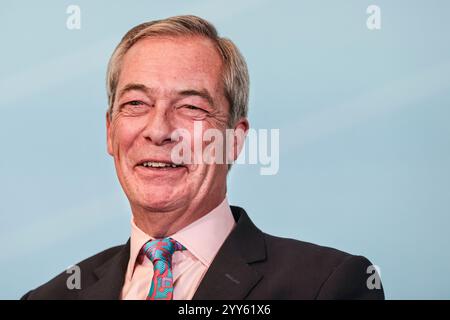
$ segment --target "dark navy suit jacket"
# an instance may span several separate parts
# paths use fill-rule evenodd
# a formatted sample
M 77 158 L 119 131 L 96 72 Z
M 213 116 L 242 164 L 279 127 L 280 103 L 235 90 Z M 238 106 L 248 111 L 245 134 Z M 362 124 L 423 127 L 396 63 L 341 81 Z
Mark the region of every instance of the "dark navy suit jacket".
M 277 237 L 264 233 L 256 227 L 242 208 L 231 206 L 236 225 L 220 249 L 197 289 L 193 299 L 363 299 L 384 299 L 383 287 L 370 289 L 367 283 L 371 273 L 367 270 L 371 264 L 366 258 L 349 254 L 338 250 L 291 239 Z M 81 274 L 81 289 L 68 289 L 66 282 L 70 274 L 64 272 L 48 282 L 24 295 L 21 299 L 118 299 L 123 285 L 129 258 L 129 241 L 124 245 L 110 248 L 79 263 Z

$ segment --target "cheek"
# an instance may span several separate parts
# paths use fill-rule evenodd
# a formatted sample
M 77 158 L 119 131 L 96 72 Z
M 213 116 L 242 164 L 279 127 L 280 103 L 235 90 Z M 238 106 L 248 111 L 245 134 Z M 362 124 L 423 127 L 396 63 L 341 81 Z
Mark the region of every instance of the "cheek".
M 117 119 L 113 124 L 112 129 L 112 139 L 114 152 L 116 155 L 121 152 L 125 151 L 131 147 L 138 136 L 140 131 L 140 127 L 138 123 L 134 123 L 137 121 Z

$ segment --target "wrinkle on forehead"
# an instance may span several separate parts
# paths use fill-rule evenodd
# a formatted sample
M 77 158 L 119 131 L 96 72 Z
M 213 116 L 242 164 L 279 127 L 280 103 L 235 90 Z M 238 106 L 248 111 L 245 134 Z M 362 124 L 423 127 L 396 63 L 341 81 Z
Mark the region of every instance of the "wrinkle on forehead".
M 183 80 L 200 81 L 205 80 L 218 82 L 221 78 L 222 70 L 222 59 L 216 48 L 210 40 L 199 37 L 189 37 L 161 38 L 146 38 L 139 41 L 126 53 L 123 59 L 121 77 L 125 74 L 144 74 L 151 72 L 153 77 L 157 77 L 161 80 Z

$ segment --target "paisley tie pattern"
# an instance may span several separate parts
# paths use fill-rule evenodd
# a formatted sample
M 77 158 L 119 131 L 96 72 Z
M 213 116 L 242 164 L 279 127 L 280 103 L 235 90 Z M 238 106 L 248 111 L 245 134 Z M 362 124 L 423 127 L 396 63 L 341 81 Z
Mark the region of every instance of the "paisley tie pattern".
M 185 250 L 186 248 L 178 242 L 170 237 L 165 237 L 167 238 L 153 240 L 146 243 L 141 249 L 141 253 L 146 255 L 153 263 L 154 271 L 150 290 L 146 299 L 149 300 L 173 300 L 173 287 L 172 264 L 172 256 L 175 251 L 180 250 Z

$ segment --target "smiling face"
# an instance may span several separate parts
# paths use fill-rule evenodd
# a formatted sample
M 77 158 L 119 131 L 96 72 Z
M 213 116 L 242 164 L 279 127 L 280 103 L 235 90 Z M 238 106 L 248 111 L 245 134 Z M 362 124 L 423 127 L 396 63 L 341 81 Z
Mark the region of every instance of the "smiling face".
M 189 212 L 189 208 L 201 206 L 209 210 L 217 206 L 224 197 L 226 192 L 227 164 L 189 164 L 175 167 L 153 168 L 157 163 L 171 163 L 171 151 L 178 142 L 171 139 L 172 132 L 177 129 L 186 129 L 194 140 L 194 122 L 202 123 L 202 131 L 212 128 L 225 132 L 229 116 L 229 105 L 225 95 L 221 76 L 223 65 L 220 55 L 210 40 L 199 37 L 185 37 L 163 38 L 158 37 L 141 39 L 129 49 L 123 58 L 111 119 L 107 115 L 107 135 L 108 151 L 114 158 L 116 170 L 119 180 L 130 202 L 133 211 L 148 212 Z M 245 130 L 248 126 L 246 120 L 236 124 Z M 204 149 L 208 143 L 201 142 Z

